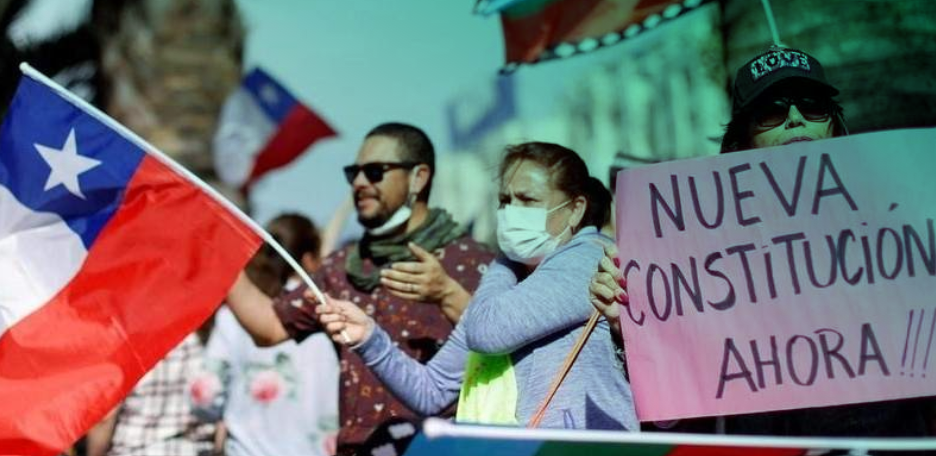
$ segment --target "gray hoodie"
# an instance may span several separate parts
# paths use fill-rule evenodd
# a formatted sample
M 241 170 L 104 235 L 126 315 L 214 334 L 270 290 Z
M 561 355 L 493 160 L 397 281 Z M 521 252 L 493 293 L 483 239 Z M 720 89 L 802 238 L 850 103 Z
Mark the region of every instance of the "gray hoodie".
M 522 425 L 527 423 L 545 396 L 554 378 L 594 309 L 588 300 L 588 286 L 603 253 L 602 242 L 613 242 L 592 227 L 583 229 L 566 244 L 544 258 L 531 275 L 521 279 L 521 265 L 500 257 L 491 264 L 463 317 L 439 352 L 424 366 L 394 347 L 386 333 L 379 328 L 356 349 L 365 362 L 395 395 L 415 411 L 426 416 L 440 413 L 457 399 L 469 350 L 485 354 L 510 354 L 514 367 L 518 390 L 517 419 Z M 639 430 L 631 391 L 617 357 L 607 321 L 601 319 L 551 403 L 540 426 L 551 428 L 606 429 Z

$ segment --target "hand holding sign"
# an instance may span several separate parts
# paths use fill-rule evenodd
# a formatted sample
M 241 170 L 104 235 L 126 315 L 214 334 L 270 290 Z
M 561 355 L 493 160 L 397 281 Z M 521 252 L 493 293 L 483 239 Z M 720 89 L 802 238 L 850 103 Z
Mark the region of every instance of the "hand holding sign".
M 593 277 L 589 287 L 590 301 L 597 310 L 611 322 L 618 322 L 620 315 L 618 304 L 627 305 L 628 301 L 625 287 L 625 283 L 620 270 L 617 266 L 621 262 L 618 258 L 617 249 L 613 244 L 604 244 L 604 250 L 605 254 L 599 262 L 597 271 Z

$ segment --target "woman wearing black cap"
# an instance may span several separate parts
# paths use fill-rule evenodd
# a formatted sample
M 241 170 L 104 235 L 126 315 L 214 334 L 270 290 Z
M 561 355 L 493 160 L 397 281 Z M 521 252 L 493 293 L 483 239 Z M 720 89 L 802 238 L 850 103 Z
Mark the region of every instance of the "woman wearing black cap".
M 732 90 L 733 102 L 732 117 L 722 141 L 721 153 L 785 145 L 800 141 L 809 141 L 847 135 L 841 107 L 833 98 L 839 91 L 827 82 L 821 64 L 811 56 L 798 50 L 775 46 L 746 63 L 738 70 Z M 868 403 L 740 415 L 726 417 L 719 432 L 738 434 L 806 436 L 871 437 L 924 436 L 932 434 L 927 425 L 926 408 L 933 399 L 910 399 L 905 400 Z M 601 261 L 590 287 L 592 303 L 611 321 L 616 321 L 619 310 L 617 303 L 627 303 L 626 291 L 618 281 L 622 272 L 613 264 L 618 252 L 611 246 Z M 702 428 L 714 429 L 709 419 L 694 419 L 680 425 L 684 431 L 696 431 Z
M 721 153 L 789 144 L 793 142 L 823 139 L 847 134 L 841 107 L 832 97 L 838 94 L 838 90 L 826 81 L 823 68 L 817 60 L 802 51 L 775 46 L 746 63 L 738 70 L 733 87 L 733 102 L 732 117 L 722 141 Z

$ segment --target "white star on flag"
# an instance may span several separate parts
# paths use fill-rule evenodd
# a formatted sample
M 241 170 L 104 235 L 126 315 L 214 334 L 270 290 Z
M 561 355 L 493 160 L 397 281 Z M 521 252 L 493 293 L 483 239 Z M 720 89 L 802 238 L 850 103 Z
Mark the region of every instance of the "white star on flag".
M 86 199 L 81 190 L 78 180 L 79 175 L 100 165 L 102 161 L 79 155 L 77 151 L 74 128 L 72 128 L 64 144 L 60 150 L 35 143 L 34 146 L 51 169 L 50 174 L 43 190 L 47 191 L 61 184 L 71 193 L 81 198 Z
M 273 86 L 269 84 L 265 84 L 260 91 L 261 96 L 266 104 L 271 105 L 275 105 L 279 103 L 280 99 L 280 95 L 277 89 Z

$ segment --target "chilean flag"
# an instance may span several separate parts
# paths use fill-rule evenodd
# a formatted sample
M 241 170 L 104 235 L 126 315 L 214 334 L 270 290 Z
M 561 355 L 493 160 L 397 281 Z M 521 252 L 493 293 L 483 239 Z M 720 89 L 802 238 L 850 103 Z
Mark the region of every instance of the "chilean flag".
M 215 168 L 222 181 L 246 192 L 254 182 L 267 172 L 284 166 L 300 155 L 316 141 L 337 135 L 331 126 L 294 97 L 291 93 L 262 69 L 256 68 L 245 76 L 239 89 L 230 95 L 223 106 L 213 144 L 215 151 Z
M 0 455 L 52 455 L 71 445 L 125 396 L 147 370 L 212 314 L 241 270 L 259 246 L 261 240 L 248 223 L 177 172 L 186 172 L 118 123 L 24 65 L 24 74 L 0 131 Z

